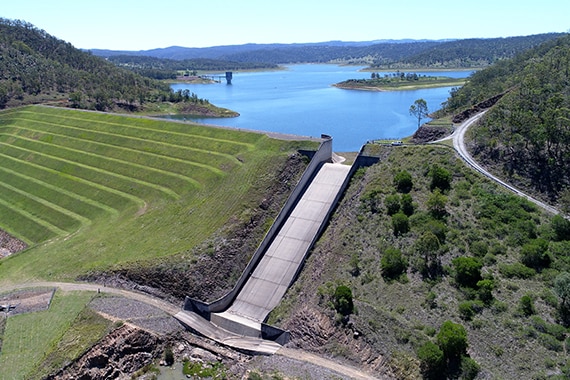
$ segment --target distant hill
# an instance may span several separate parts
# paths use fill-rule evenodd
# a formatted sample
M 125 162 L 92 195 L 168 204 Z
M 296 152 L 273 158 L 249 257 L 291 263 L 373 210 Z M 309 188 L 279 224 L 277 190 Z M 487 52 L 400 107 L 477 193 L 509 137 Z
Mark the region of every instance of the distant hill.
M 567 189 L 570 184 L 570 102 L 570 34 L 550 41 L 518 55 L 513 59 L 501 61 L 486 69 L 473 74 L 466 85 L 451 92 L 451 96 L 445 104 L 444 112 L 454 114 L 469 108 L 484 100 L 501 94 L 505 94 L 485 116 L 479 127 L 473 130 L 473 151 L 479 159 L 494 167 L 495 171 L 532 190 L 541 194 L 550 201 L 558 201 L 570 194 Z
M 130 110 L 140 109 L 145 103 L 165 101 L 181 102 L 190 97 L 173 93 L 167 84 L 144 77 L 127 70 L 121 69 L 101 58 L 75 48 L 71 44 L 56 38 L 26 22 L 0 19 L 0 109 L 11 106 L 51 101 L 62 102 L 73 107 L 101 110 L 123 109 Z
M 484 67 L 488 66 L 498 61 L 514 57 L 517 54 L 529 49 L 537 46 L 547 41 L 558 38 L 564 35 L 563 33 L 549 33 L 536 35 L 502 38 L 480 39 L 467 39 L 451 41 L 438 44 L 430 47 L 417 54 L 405 58 L 397 62 L 393 62 L 386 65 L 383 61 L 375 62 L 374 67 L 385 68 L 417 68 L 421 67 L 428 68 L 461 68 Z
M 145 56 L 176 60 L 210 59 L 244 63 L 273 64 L 312 63 L 362 64 L 371 65 L 373 69 L 430 67 L 439 68 L 485 67 L 499 60 L 510 58 L 520 52 L 561 36 L 562 34 L 552 33 L 528 36 L 503 38 L 450 40 L 382 40 L 355 42 L 332 41 L 317 43 L 293 44 L 250 44 L 201 48 L 187 48 L 178 46 L 142 51 L 119 51 L 94 49 L 90 51 L 95 55 L 106 57 L 125 56 Z

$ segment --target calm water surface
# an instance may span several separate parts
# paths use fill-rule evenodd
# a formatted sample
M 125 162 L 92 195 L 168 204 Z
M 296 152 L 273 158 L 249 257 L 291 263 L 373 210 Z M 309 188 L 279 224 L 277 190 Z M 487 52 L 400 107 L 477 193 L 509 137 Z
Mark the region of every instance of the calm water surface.
M 369 79 L 371 72 L 358 72 L 362 67 L 344 67 L 329 65 L 289 65 L 285 71 L 245 73 L 234 73 L 232 85 L 220 84 L 193 85 L 183 84 L 173 84 L 172 88 L 176 91 L 180 89 L 188 89 L 192 92 L 218 106 L 228 108 L 240 113 L 240 117 L 227 119 L 201 118 L 192 120 L 200 122 L 246 129 L 277 132 L 310 136 L 319 136 L 323 133 L 333 136 L 333 150 L 338 151 L 357 151 L 367 140 L 386 138 L 398 139 L 413 134 L 417 128 L 417 119 L 409 115 L 409 107 L 417 99 L 422 98 L 426 100 L 430 111 L 438 109 L 449 95 L 450 87 L 424 90 L 380 92 L 345 90 L 334 88 L 332 84 L 349 79 Z M 417 72 L 426 75 L 442 75 L 454 77 L 467 77 L 471 72 L 459 72 L 431 73 Z

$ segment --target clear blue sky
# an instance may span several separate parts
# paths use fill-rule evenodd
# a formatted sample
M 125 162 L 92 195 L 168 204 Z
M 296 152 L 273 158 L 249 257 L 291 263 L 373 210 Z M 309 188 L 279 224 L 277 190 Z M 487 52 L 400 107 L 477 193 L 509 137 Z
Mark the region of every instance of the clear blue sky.
M 0 17 L 24 20 L 47 32 L 80 48 L 91 49 L 142 50 L 172 46 L 201 47 L 250 43 L 275 43 L 318 42 L 334 40 L 353 41 L 366 41 L 380 39 L 405 39 L 484 38 L 517 36 L 553 32 L 570 32 L 570 0 L 482 0 L 474 1 L 458 0 L 406 1 L 388 0 L 286 0 L 282 1 L 262 0 L 22 0 L 3 0 L 0 9 Z

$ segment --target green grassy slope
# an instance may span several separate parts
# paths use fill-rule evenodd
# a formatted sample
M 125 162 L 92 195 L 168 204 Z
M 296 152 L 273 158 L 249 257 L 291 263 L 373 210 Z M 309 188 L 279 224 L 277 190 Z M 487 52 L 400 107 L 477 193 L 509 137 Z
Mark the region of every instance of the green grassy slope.
M 92 269 L 102 269 L 114 264 L 161 257 L 188 250 L 203 241 L 232 218 L 238 217 L 249 209 L 256 195 L 255 188 L 263 185 L 263 177 L 272 170 L 283 165 L 289 154 L 298 147 L 315 147 L 314 143 L 277 141 L 260 134 L 149 119 L 35 106 L 0 112 L 0 227 L 31 245 L 29 250 L 0 261 L 0 281 L 48 278 L 71 279 Z

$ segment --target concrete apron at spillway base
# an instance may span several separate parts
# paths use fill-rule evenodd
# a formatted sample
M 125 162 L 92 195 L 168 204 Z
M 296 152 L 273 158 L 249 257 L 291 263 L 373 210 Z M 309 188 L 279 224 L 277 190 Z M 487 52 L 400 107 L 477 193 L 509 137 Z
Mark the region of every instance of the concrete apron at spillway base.
M 278 305 L 288 288 L 292 283 L 300 268 L 306 255 L 314 242 L 321 228 L 338 198 L 344 183 L 351 169 L 348 165 L 325 163 L 319 171 L 268 248 L 263 257 L 230 307 L 224 312 L 211 314 L 211 322 L 222 328 L 243 336 L 261 337 L 261 324 L 272 310 Z

